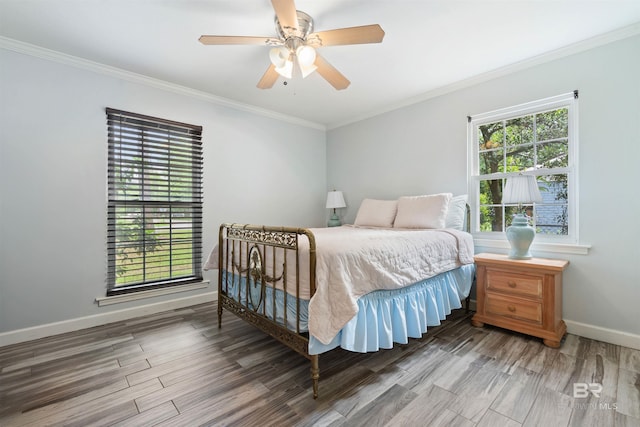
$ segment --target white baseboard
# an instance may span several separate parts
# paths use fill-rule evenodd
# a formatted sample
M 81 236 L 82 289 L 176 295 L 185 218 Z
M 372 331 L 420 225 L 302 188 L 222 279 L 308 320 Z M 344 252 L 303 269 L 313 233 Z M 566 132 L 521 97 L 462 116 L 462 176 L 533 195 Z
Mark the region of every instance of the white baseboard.
M 0 347 L 87 328 L 130 319 L 137 317 L 190 306 L 217 300 L 217 292 L 209 292 L 207 293 L 120 310 L 37 326 L 4 333 L 0 333 Z M 572 321 L 565 320 L 567 327 L 568 333 L 613 344 L 640 350 L 640 335 L 633 334 Z M 475 312 L 476 306 L 476 301 L 472 299 L 470 303 L 470 309 Z
M 640 350 L 640 335 L 604 328 L 596 326 L 568 320 L 564 319 L 567 326 L 567 332 L 579 336 L 622 346 Z
M 57 322 L 1 333 L 0 334 L 0 347 L 55 335 L 126 320 L 142 316 L 186 307 L 213 301 L 217 299 L 217 291 L 211 292 L 203 293 L 192 296 L 180 298 L 119 310 Z
M 640 350 L 640 335 L 633 334 L 582 323 L 564 319 L 565 323 L 567 326 L 567 332 L 576 335 L 591 339 Z M 472 299 L 470 301 L 470 311 L 476 311 L 476 300 Z

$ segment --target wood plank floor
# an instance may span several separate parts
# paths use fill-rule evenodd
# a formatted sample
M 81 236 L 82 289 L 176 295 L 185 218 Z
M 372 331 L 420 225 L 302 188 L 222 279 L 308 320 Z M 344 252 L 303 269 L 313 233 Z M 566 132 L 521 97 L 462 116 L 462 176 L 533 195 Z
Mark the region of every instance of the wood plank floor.
M 0 348 L 0 426 L 64 425 L 69 426 L 195 426 L 199 425 L 270 426 L 475 426 L 640 426 L 640 351 L 569 335 L 559 350 L 547 348 L 537 339 L 488 326 L 482 329 L 473 328 L 463 310 L 456 311 L 443 325 L 432 329 L 420 340 L 412 340 L 408 345 L 369 354 L 357 354 L 338 349 L 321 356 L 320 398 L 312 400 L 309 361 L 229 313 L 224 313 L 222 330 L 217 327 L 215 302 Z M 573 397 L 575 383 L 598 383 L 603 387 L 599 396 Z

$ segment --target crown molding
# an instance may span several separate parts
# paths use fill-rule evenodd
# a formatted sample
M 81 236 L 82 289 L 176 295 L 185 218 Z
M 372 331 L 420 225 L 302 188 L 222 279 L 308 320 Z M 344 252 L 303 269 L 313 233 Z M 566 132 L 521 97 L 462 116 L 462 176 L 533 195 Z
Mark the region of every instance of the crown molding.
M 9 50 L 48 60 L 57 62 L 103 74 L 129 81 L 180 94 L 222 106 L 310 128 L 326 131 L 364 120 L 428 100 L 443 95 L 466 88 L 542 64 L 604 45 L 640 34 L 640 22 L 560 48 L 546 53 L 463 80 L 424 93 L 389 105 L 381 109 L 374 110 L 355 116 L 343 121 L 335 122 L 326 125 L 309 121 L 246 104 L 180 85 L 66 54 L 56 51 L 5 37 L 0 36 L 0 47 Z
M 403 100 L 380 109 L 367 112 L 344 121 L 331 123 L 326 126 L 328 130 L 334 129 L 354 123 L 425 101 L 440 96 L 466 88 L 539 65 L 559 59 L 617 41 L 640 34 L 640 22 L 584 40 L 525 60 L 509 65 L 429 91 L 417 96 Z
M 118 68 L 35 45 L 2 36 L 0 36 L 0 48 L 87 70 L 97 73 L 171 92 L 202 100 L 213 104 L 238 110 L 305 127 L 326 131 L 326 126 L 322 124 L 305 120 L 247 104 L 242 103 L 202 91 Z

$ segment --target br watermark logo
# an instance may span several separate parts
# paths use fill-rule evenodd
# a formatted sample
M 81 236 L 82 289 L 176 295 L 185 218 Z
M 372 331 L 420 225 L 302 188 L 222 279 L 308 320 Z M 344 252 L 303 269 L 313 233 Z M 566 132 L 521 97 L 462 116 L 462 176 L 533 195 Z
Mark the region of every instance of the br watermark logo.
M 603 389 L 602 383 L 573 383 L 573 398 L 580 399 L 588 398 L 592 396 L 597 399 L 600 399 Z M 576 402 L 574 406 L 578 409 L 586 409 L 617 410 L 617 403 L 603 402 L 592 402 L 586 403 Z
M 597 383 L 573 383 L 573 398 L 588 398 L 591 393 L 595 398 L 599 398 L 603 388 L 601 384 Z

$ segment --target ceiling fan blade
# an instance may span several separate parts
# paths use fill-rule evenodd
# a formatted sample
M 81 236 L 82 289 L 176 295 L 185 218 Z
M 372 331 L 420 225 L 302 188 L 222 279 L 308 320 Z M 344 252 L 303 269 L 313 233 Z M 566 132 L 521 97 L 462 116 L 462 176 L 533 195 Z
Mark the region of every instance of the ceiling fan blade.
M 385 33 L 378 23 L 372 25 L 344 28 L 318 32 L 309 35 L 309 39 L 318 38 L 321 40 L 321 46 L 344 45 L 356 44 L 379 43 L 383 40 Z
M 341 90 L 346 88 L 350 85 L 350 81 L 335 68 L 319 55 L 316 55 L 316 59 L 314 64 L 317 68 L 317 72 L 330 84 L 337 90 Z
M 279 76 L 275 69 L 275 65 L 271 64 L 270 65 L 256 86 L 261 89 L 268 89 L 272 87 L 277 80 Z
M 269 40 L 272 39 L 268 37 L 252 36 L 225 36 L 207 35 L 203 35 L 198 39 L 202 44 L 209 45 L 267 45 Z
M 294 0 L 271 0 L 276 15 L 281 27 L 284 28 L 288 27 L 291 28 L 298 28 L 298 21 L 295 3 L 294 4 Z

